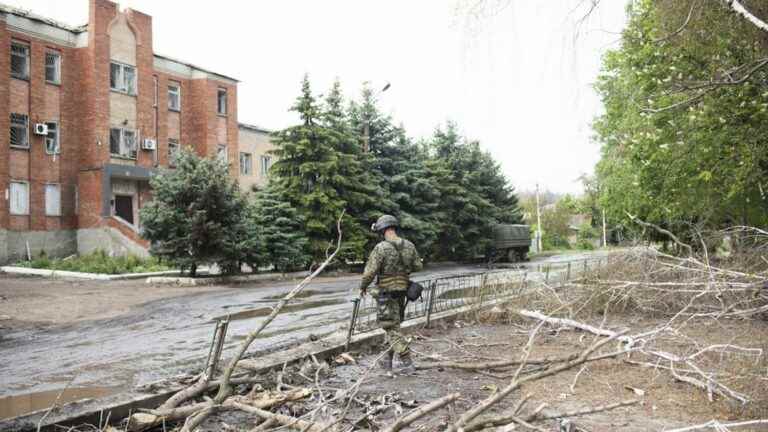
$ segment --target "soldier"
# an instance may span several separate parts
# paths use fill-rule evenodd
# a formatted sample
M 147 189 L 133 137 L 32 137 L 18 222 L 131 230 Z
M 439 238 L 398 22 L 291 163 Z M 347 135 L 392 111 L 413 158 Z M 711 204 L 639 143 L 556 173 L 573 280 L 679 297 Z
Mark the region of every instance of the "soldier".
M 378 306 L 377 315 L 377 321 L 386 332 L 386 344 L 392 348 L 384 356 L 380 363 L 381 367 L 387 370 L 391 370 L 394 354 L 398 354 L 399 359 L 403 367 L 412 367 L 413 363 L 411 359 L 408 346 L 409 342 L 399 331 L 401 322 L 403 318 L 410 273 L 421 270 L 422 262 L 414 245 L 407 240 L 399 237 L 397 233 L 398 221 L 393 215 L 382 215 L 371 229 L 383 235 L 384 240 L 378 243 L 371 253 L 365 268 L 360 286 L 361 296 L 365 296 L 369 286 L 375 277 L 377 277 L 376 287 L 370 292 L 377 301 Z

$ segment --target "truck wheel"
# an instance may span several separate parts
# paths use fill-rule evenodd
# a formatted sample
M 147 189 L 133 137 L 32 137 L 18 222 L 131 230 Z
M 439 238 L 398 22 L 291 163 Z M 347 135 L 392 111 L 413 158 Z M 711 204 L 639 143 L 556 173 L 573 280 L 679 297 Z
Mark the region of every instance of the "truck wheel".
M 512 263 L 517 262 L 517 258 L 518 259 L 516 251 L 513 249 L 509 249 L 507 252 L 507 258 L 508 262 Z

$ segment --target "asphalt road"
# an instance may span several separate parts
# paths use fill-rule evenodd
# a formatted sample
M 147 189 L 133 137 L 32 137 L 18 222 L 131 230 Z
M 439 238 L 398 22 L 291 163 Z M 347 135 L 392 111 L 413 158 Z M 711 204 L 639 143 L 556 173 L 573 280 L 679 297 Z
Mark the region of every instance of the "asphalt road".
M 215 318 L 230 315 L 229 335 L 241 335 L 253 328 L 256 320 L 269 314 L 271 305 L 296 284 L 292 283 L 276 283 L 270 286 L 242 284 L 231 288 L 150 302 L 116 318 L 81 322 L 54 328 L 20 330 L 6 334 L 0 345 L 0 402 L 10 396 L 31 395 L 60 389 L 74 377 L 78 388 L 93 388 L 105 393 L 158 380 L 202 367 L 207 354 Z M 331 333 L 348 322 L 351 311 L 351 299 L 355 296 L 360 276 L 335 278 L 311 284 L 294 303 L 290 304 L 252 345 L 250 351 L 274 350 L 306 340 L 312 335 L 320 337 Z M 415 278 L 430 278 L 448 275 L 486 271 L 482 266 L 437 266 L 416 274 Z M 537 259 L 525 264 L 529 268 L 545 262 L 556 262 L 566 259 L 584 259 L 595 254 L 581 254 Z M 236 336 L 228 339 L 225 350 L 232 349 L 241 339 Z

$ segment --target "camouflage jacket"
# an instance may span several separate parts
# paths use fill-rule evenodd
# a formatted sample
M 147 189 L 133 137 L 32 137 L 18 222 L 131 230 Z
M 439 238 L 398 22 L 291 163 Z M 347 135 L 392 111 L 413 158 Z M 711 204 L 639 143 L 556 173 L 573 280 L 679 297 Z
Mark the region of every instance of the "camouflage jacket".
M 363 274 L 360 290 L 365 290 L 378 274 L 379 278 L 377 285 L 378 291 L 398 291 L 407 289 L 410 273 L 421 270 L 422 262 L 414 245 L 406 239 L 400 239 L 396 242 L 388 241 L 383 241 L 377 244 L 370 255 Z

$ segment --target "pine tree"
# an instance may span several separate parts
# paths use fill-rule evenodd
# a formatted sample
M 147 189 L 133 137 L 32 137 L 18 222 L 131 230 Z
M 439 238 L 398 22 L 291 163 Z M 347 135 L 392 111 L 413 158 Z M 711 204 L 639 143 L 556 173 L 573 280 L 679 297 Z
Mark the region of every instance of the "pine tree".
M 344 177 L 345 163 L 349 163 L 349 156 L 339 151 L 339 148 L 346 145 L 344 132 L 327 126 L 321 108 L 312 93 L 309 78 L 304 76 L 301 93 L 292 109 L 300 115 L 300 124 L 287 128 L 274 134 L 275 154 L 278 158 L 271 171 L 275 185 L 305 221 L 305 230 L 313 258 L 318 261 L 323 260 L 330 243 L 336 239 L 336 222 L 338 217 L 348 204 L 343 195 L 351 189 L 350 182 L 354 180 Z M 345 225 L 346 240 L 339 254 L 340 259 L 353 260 L 362 258 L 362 243 L 359 230 L 353 225 Z M 351 224 L 348 219 L 344 224 Z
M 260 258 L 262 263 L 271 263 L 277 271 L 284 272 L 305 267 L 309 262 L 311 258 L 307 251 L 308 240 L 303 231 L 303 222 L 297 212 L 275 187 L 269 186 L 257 194 L 251 207 L 253 216 L 253 226 L 258 228 L 258 236 L 261 241 Z
M 258 247 L 258 239 L 248 236 L 246 220 L 246 202 L 235 182 L 230 179 L 227 165 L 218 160 L 200 158 L 188 151 L 183 151 L 178 158 L 175 170 L 164 171 L 150 180 L 153 191 L 153 200 L 141 209 L 142 236 L 151 242 L 150 252 L 194 273 L 200 263 L 217 263 L 225 272 L 239 271 L 239 264 L 246 261 Z

